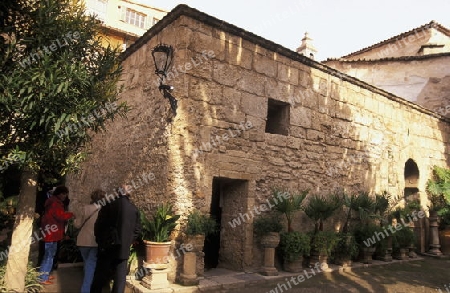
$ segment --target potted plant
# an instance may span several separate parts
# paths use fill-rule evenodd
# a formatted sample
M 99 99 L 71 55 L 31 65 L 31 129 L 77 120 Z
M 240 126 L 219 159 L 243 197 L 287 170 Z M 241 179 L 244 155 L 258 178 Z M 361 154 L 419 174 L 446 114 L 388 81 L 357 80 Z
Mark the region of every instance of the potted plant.
M 280 220 L 278 216 L 272 214 L 270 215 L 262 216 L 255 219 L 254 223 L 253 224 L 254 232 L 258 237 L 262 237 L 268 234 L 273 233 L 280 233 L 283 227 Z
M 283 260 L 283 267 L 285 271 L 292 272 L 302 272 L 303 256 L 309 256 L 311 247 L 310 244 L 311 240 L 308 234 L 295 231 L 292 232 L 287 232 L 281 233 L 280 238 L 280 243 L 279 250 Z
M 335 211 L 342 205 L 342 200 L 340 196 L 334 193 L 332 196 L 326 197 L 318 195 L 312 196 L 309 200 L 308 204 L 305 206 L 304 211 L 309 218 L 314 221 L 314 225 L 315 225 L 314 229 L 315 233 L 319 231 L 323 231 L 323 222 L 327 219 L 332 216 Z
M 207 215 L 201 213 L 197 209 L 188 214 L 187 223 L 185 232 L 186 236 L 185 243 L 191 243 L 196 251 L 202 251 L 204 242 L 206 236 L 216 233 L 218 227 L 216 220 Z
M 401 227 L 401 229 L 397 230 L 396 231 L 393 235 L 393 252 L 397 259 L 399 259 L 403 260 L 408 258 L 407 253 L 410 246 L 414 243 L 414 239 L 415 237 L 414 232 L 407 227 Z
M 389 227 L 392 223 L 393 219 L 392 207 L 397 206 L 391 202 L 392 196 L 387 192 L 385 191 L 380 194 L 376 194 L 375 197 L 373 209 L 373 218 L 379 222 L 381 231 L 388 231 Z M 375 246 L 375 252 L 374 254 L 376 258 L 385 261 L 392 261 L 392 253 L 393 249 L 392 244 L 392 233 L 388 233 L 385 238 L 378 241 Z
M 355 232 L 354 233 L 355 237 L 355 241 L 357 242 L 362 260 L 363 263 L 372 263 L 372 257 L 376 249 L 377 240 L 376 233 L 382 233 L 381 227 L 373 223 L 369 222 L 361 225 L 355 228 Z
M 450 255 L 450 203 L 447 203 L 445 206 L 438 211 L 439 223 L 439 236 L 441 248 L 442 253 L 446 255 Z
M 278 245 L 280 241 L 280 236 L 279 232 L 282 230 L 282 226 L 278 217 L 273 215 L 256 218 L 253 225 L 255 234 L 260 238 L 260 242 L 265 251 L 264 252 L 264 264 L 261 270 L 261 274 L 269 276 L 279 275 L 274 263 L 275 253 L 275 249 Z
M 430 253 L 438 255 L 442 254 L 439 248 L 440 248 L 446 252 L 450 253 L 450 228 L 446 229 L 447 223 L 450 224 L 450 169 L 443 168 L 436 166 L 434 166 L 432 179 L 428 180 L 426 190 L 430 197 L 431 206 L 430 207 L 430 248 L 431 246 Z M 441 243 L 440 239 L 445 240 Z
M 287 228 L 288 232 L 293 231 L 292 224 L 293 217 L 296 212 L 302 210 L 302 203 L 309 191 L 305 190 L 299 193 L 295 194 L 290 194 L 289 198 L 281 201 L 277 202 L 275 206 L 275 210 L 286 217 L 287 223 Z M 274 189 L 273 194 L 274 192 L 274 197 L 278 196 L 278 193 L 283 192 L 279 189 Z
M 142 238 L 146 248 L 146 262 L 154 264 L 164 264 L 168 263 L 168 258 L 171 244 L 170 239 L 170 235 L 177 225 L 176 221 L 181 217 L 179 215 L 175 215 L 172 204 L 165 203 L 159 205 L 149 221 L 142 211 L 140 214 L 142 229 Z
M 430 249 L 428 252 L 435 255 L 443 255 L 439 248 L 441 247 L 439 239 L 438 220 L 438 212 L 443 209 L 445 209 L 445 207 L 450 201 L 450 169 L 447 169 L 436 166 L 434 166 L 433 171 L 433 178 L 428 180 L 426 190 L 429 196 L 431 206 L 429 206 L 430 216 L 429 215 L 430 235 Z
M 388 233 L 390 234 L 384 238 L 383 238 L 376 242 L 375 247 L 375 251 L 374 256 L 376 259 L 388 262 L 392 261 L 392 259 L 393 243 L 392 245 L 393 239 L 392 234 Z M 385 226 L 380 228 L 382 229 L 380 230 L 389 231 L 389 226 Z
M 328 267 L 328 259 L 331 255 L 332 252 L 337 244 L 339 239 L 336 233 L 332 231 L 317 231 L 316 233 L 312 233 L 311 238 L 311 262 L 317 262 L 321 263 L 321 268 L 325 271 Z M 309 264 L 312 265 L 312 263 Z
M 202 214 L 197 209 L 188 214 L 184 241 L 186 246 L 192 248 L 192 250 L 188 251 L 183 254 L 183 271 L 180 275 L 180 283 L 189 286 L 196 285 L 199 283 L 198 276 L 202 276 L 204 271 L 204 253 L 202 252 L 206 235 L 217 233 L 217 224 L 215 220 L 208 215 Z
M 346 267 L 351 266 L 352 259 L 358 255 L 359 251 L 359 247 L 357 243 L 353 234 L 351 233 L 345 233 L 341 232 L 336 235 L 338 239 L 336 245 L 333 250 L 332 254 L 334 262 L 339 265 Z
M 342 197 L 336 194 L 333 194 L 327 197 L 318 195 L 312 196 L 309 200 L 308 204 L 304 207 L 304 211 L 309 218 L 314 221 L 314 231 L 311 237 L 311 257 L 310 262 L 322 262 L 323 267 L 327 267 L 328 258 L 335 243 L 335 232 L 323 232 L 323 223 L 334 214 L 334 213 L 342 204 Z M 326 237 L 330 237 L 329 239 L 325 239 Z M 326 245 L 325 249 L 323 245 Z

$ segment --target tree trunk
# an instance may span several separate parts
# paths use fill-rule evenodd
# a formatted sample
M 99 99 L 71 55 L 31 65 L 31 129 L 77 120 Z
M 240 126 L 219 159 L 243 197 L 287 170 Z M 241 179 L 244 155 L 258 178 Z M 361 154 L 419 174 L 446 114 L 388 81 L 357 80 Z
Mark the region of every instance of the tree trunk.
M 35 209 L 35 200 L 37 188 L 36 174 L 28 170 L 22 172 L 20 191 L 16 215 L 8 258 L 5 276 L 6 289 L 18 292 L 25 292 L 25 278 L 27 270 L 33 224 Z

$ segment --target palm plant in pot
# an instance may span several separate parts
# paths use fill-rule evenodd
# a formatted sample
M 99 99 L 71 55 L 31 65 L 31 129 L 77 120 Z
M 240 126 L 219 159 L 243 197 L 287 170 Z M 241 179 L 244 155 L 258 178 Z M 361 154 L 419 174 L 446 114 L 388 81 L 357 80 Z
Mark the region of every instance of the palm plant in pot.
M 382 228 L 376 223 L 380 218 L 377 214 L 377 210 L 382 208 L 382 205 L 384 205 L 380 199 L 377 206 L 377 201 L 366 192 L 362 192 L 357 195 L 355 201 L 355 205 L 358 209 L 357 212 L 358 218 L 358 222 L 355 227 L 354 231 L 355 239 L 359 247 L 360 257 L 363 263 L 371 263 L 373 254 L 375 253 L 377 241 L 373 240 L 373 237 L 375 237 L 375 233 L 380 232 Z
M 391 202 L 393 197 L 387 192 L 385 191 L 380 194 L 376 194 L 374 204 L 373 210 L 374 214 L 373 218 L 380 222 L 380 229 L 381 231 L 389 229 L 389 225 L 391 225 L 393 220 L 392 215 L 391 208 L 397 205 Z M 392 261 L 392 234 L 388 232 L 385 239 L 383 235 L 382 240 L 379 240 L 375 246 L 375 254 L 374 254 L 376 258 L 385 261 Z
M 170 240 L 170 236 L 177 224 L 177 220 L 181 217 L 174 213 L 172 204 L 164 203 L 158 206 L 151 219 L 148 219 L 143 212 L 140 212 L 140 216 L 142 228 L 142 238 L 146 248 L 146 262 L 153 264 L 167 264 L 169 260 L 169 253 L 171 244 Z
M 337 235 L 338 241 L 334 250 L 332 254 L 334 263 L 341 265 L 345 267 L 351 266 L 352 259 L 358 255 L 359 251 L 358 245 L 355 240 L 353 223 L 358 220 L 354 216 L 354 214 L 358 213 L 360 205 L 359 195 L 355 194 L 349 195 L 343 192 L 342 197 L 343 206 L 345 213 L 345 221 L 341 231 Z
M 306 197 L 309 192 L 307 189 L 298 193 L 289 194 L 289 197 L 276 203 L 275 210 L 281 214 L 284 215 L 287 221 L 287 228 L 288 232 L 293 231 L 292 225 L 292 221 L 295 213 L 296 213 L 302 209 L 302 205 L 303 201 Z M 276 195 L 279 199 L 278 193 L 283 192 L 279 189 L 274 189 L 273 193 L 275 198 Z
M 359 248 L 354 236 L 353 233 L 349 232 L 345 233 L 341 232 L 336 234 L 337 240 L 336 245 L 332 251 L 332 255 L 334 263 L 342 266 L 347 267 L 351 266 L 352 259 L 357 256 L 359 252 Z
M 291 232 L 287 232 L 281 233 L 280 238 L 280 242 L 279 251 L 282 257 L 283 261 L 283 267 L 285 271 L 292 272 L 302 272 L 303 256 L 309 256 L 311 247 L 310 245 L 311 239 L 309 234 L 293 231 Z
M 323 223 L 334 214 L 334 213 L 342 204 L 342 200 L 341 195 L 333 194 L 327 197 L 318 195 L 310 197 L 307 205 L 305 206 L 304 211 L 309 218 L 314 221 L 314 230 L 311 237 L 311 262 L 321 262 L 323 267 L 327 267 L 328 258 L 337 242 L 337 238 L 336 233 L 323 231 Z

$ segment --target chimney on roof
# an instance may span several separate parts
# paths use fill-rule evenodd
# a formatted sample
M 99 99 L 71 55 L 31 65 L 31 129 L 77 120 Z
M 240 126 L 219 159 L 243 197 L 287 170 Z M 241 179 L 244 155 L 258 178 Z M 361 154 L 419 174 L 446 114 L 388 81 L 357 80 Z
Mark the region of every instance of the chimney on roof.
M 296 52 L 300 54 L 308 57 L 312 59 L 314 59 L 317 52 L 316 48 L 312 45 L 312 40 L 309 36 L 308 32 L 305 32 L 305 35 L 299 48 L 297 48 Z

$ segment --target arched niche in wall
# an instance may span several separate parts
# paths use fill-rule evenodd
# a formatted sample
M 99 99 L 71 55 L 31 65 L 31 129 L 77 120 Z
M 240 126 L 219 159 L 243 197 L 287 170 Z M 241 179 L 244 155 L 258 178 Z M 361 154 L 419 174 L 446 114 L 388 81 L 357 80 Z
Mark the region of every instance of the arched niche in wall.
M 411 158 L 406 161 L 404 171 L 404 183 L 405 181 L 404 193 L 405 199 L 408 201 L 412 200 L 417 199 L 417 195 L 419 191 L 418 187 L 419 179 L 419 175 L 420 175 L 418 167 L 414 160 L 413 161 Z

